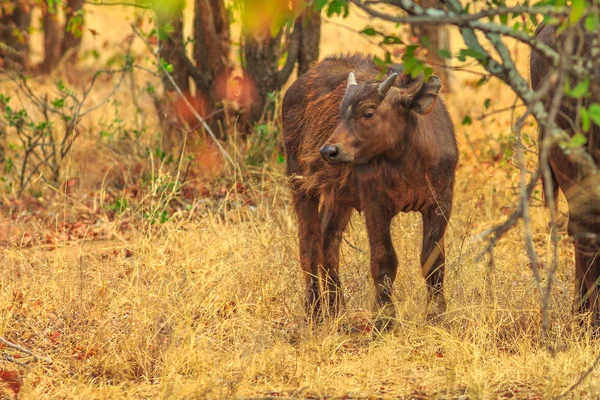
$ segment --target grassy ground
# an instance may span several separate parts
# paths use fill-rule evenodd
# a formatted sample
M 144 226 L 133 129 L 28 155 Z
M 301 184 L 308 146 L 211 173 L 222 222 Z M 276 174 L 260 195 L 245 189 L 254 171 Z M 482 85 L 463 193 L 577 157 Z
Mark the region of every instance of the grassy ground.
M 395 331 L 381 336 L 370 329 L 369 316 L 373 294 L 364 221 L 355 214 L 342 246 L 341 271 L 347 308 L 342 318 L 312 328 L 303 323 L 303 289 L 300 278 L 295 222 L 281 164 L 276 159 L 256 168 L 242 162 L 241 178 L 232 171 L 224 171 L 223 177 L 171 193 L 171 178 L 158 168 L 150 169 L 142 156 L 125 156 L 128 142 L 97 141 L 95 134 L 115 118 L 116 107 L 127 128 L 142 124 L 149 134 L 144 143 L 152 147 L 158 129 L 149 97 L 138 98 L 147 114 L 142 117 L 135 113 L 130 91 L 117 92 L 117 103 L 108 104 L 84 121 L 89 130 L 67 163 L 76 187 L 65 194 L 44 188 L 42 199 L 15 200 L 5 192 L 0 234 L 3 245 L 0 287 L 0 336 L 54 359 L 53 365 L 33 364 L 28 368 L 0 360 L 0 373 L 23 371 L 19 398 L 215 398 L 233 396 L 355 396 L 441 398 L 553 398 L 568 389 L 596 357 L 598 345 L 571 315 L 573 268 L 573 251 L 564 230 L 560 231 L 559 265 L 551 301 L 547 340 L 540 341 L 540 299 L 523 246 L 523 229 L 520 224 L 499 242 L 491 257 L 478 258 L 488 244 L 477 235 L 507 218 L 517 201 L 518 170 L 512 165 L 509 112 L 477 122 L 486 98 L 492 99 L 489 111 L 510 105 L 515 99 L 495 81 L 479 91 L 472 86 L 479 77 L 457 72 L 453 85 L 455 93 L 445 97 L 456 123 L 461 156 L 455 191 L 454 211 L 447 236 L 448 256 L 446 286 L 449 310 L 440 323 L 431 324 L 424 319 L 425 286 L 419 270 L 420 222 L 418 215 L 399 215 L 393 223 L 393 236 L 401 267 L 394 288 L 399 317 Z M 357 13 L 350 20 L 325 22 L 322 54 L 350 48 L 362 51 L 380 51 L 345 27 L 361 28 L 369 22 Z M 533 235 L 542 273 L 547 273 L 551 260 L 547 212 L 541 208 L 538 191 L 532 205 Z M 93 39 L 119 43 L 115 34 L 99 28 L 120 13 L 112 8 L 94 10 L 90 24 L 102 37 L 84 39 L 84 48 L 94 48 Z M 595 371 L 568 396 L 579 398 L 600 397 L 600 372 Z M 528 124 L 523 133 L 534 151 L 535 128 Z M 93 92 L 91 105 L 111 88 L 107 83 Z M 0 379 L 0 390 L 10 396 L 9 379 Z M 40 91 L 50 90 L 50 80 L 35 82 Z M 475 123 L 465 127 L 460 124 L 466 114 L 472 115 Z M 525 67 L 527 58 L 522 48 L 519 65 Z M 160 221 L 165 209 L 171 212 L 167 221 Z M 454 50 L 460 48 L 458 38 L 453 37 Z

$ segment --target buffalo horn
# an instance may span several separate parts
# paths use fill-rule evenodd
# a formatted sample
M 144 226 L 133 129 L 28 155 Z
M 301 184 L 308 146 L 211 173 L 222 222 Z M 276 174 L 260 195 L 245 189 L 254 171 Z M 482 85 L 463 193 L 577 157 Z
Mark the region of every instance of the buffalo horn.
M 352 86 L 356 86 L 358 85 L 354 74 L 353 72 L 350 72 L 348 76 L 347 88 L 348 87 Z
M 398 75 L 397 73 L 392 73 L 389 77 L 384 80 L 379 86 L 378 90 L 378 94 L 382 97 L 386 97 L 385 96 L 393 85 Z

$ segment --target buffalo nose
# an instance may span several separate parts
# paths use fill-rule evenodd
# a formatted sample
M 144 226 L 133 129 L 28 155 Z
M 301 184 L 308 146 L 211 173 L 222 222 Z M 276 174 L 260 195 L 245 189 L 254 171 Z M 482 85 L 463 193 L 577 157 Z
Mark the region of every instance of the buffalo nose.
M 320 153 L 325 160 L 335 160 L 338 154 L 338 147 L 334 145 L 325 145 L 320 149 Z

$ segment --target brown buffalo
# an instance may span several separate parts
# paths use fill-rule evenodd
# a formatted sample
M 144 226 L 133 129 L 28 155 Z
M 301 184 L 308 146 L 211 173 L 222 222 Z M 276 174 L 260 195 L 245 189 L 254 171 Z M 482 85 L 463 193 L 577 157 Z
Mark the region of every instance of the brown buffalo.
M 552 182 L 543 182 L 545 187 L 552 183 L 555 200 L 559 187 L 565 195 L 569 209 L 568 232 L 574 243 L 575 252 L 576 290 L 578 294 L 577 312 L 591 311 L 593 324 L 600 327 L 600 309 L 598 289 L 598 282 L 600 278 L 600 256 L 599 252 L 600 218 L 600 198 L 598 194 L 599 181 L 597 176 L 587 177 L 589 173 L 582 164 L 572 162 L 556 144 L 549 150 L 549 162 L 552 174 Z M 572 136 L 575 132 L 574 123 L 577 112 L 576 100 L 564 97 L 556 121 L 557 126 L 566 131 Z M 550 72 L 550 63 L 541 55 L 533 50 L 530 60 L 530 71 L 533 90 L 538 90 Z M 592 123 L 586 149 L 596 164 L 600 168 L 600 127 Z M 563 36 L 557 36 L 555 26 L 540 24 L 536 31 L 537 40 L 552 46 L 560 45 Z M 591 51 L 593 35 L 585 35 L 583 42 L 576 41 L 574 48 L 586 52 Z M 548 107 L 554 94 L 552 90 L 548 96 Z M 545 135 L 540 129 L 540 145 Z M 593 78 L 599 79 L 600 75 Z
M 426 83 L 422 78 L 412 79 L 400 71 L 401 66 L 390 68 L 383 80 L 379 79 L 381 71 L 370 58 L 362 55 L 329 57 L 302 76 L 289 88 L 283 101 L 283 133 L 287 156 L 287 172 L 291 180 L 294 207 L 298 217 L 300 260 L 306 284 L 307 295 L 306 304 L 309 315 L 320 314 L 323 300 L 334 315 L 339 311 L 342 301 L 338 271 L 339 251 L 342 235 L 354 208 L 365 215 L 371 253 L 371 272 L 376 288 L 376 309 L 381 312 L 379 322 L 385 325 L 396 315 L 391 298 L 391 287 L 396 275 L 398 263 L 390 233 L 390 221 L 399 212 L 420 211 L 423 220 L 422 271 L 426 280 L 432 314 L 443 312 L 446 306 L 443 290 L 445 256 L 444 236 L 452 206 L 453 186 L 458 153 L 453 124 L 445 107 L 438 95 L 441 85 L 439 78 L 433 75 Z M 324 283 L 325 299 L 321 298 L 320 277 Z

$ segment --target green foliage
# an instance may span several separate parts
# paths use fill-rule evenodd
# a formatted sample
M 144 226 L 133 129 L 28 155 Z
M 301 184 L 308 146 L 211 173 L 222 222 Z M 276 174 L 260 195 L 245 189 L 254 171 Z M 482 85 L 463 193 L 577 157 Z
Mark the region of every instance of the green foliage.
M 157 35 L 159 39 L 159 40 L 164 41 L 168 40 L 169 34 L 174 33 L 175 29 L 171 23 L 167 23 L 158 27 Z
M 66 27 L 66 31 L 71 33 L 76 37 L 81 37 L 83 32 L 84 18 L 84 10 L 77 10 L 71 17 L 67 22 Z
M 592 122 L 598 126 L 600 126 L 600 104 L 594 103 L 589 106 L 588 111 L 589 117 Z
M 585 29 L 590 32 L 594 32 L 598 30 L 600 27 L 600 16 L 596 13 L 594 13 L 589 15 L 585 18 L 584 25 Z
M 174 71 L 174 67 L 173 64 L 168 63 L 165 59 L 161 58 L 160 59 L 160 63 L 161 69 L 169 73 L 171 73 Z
M 118 197 L 111 202 L 108 207 L 111 210 L 119 214 L 123 213 L 125 211 L 129 208 L 129 202 L 127 198 L 123 197 Z
M 253 134 L 248 138 L 248 152 L 246 158 L 246 164 L 255 166 L 262 165 L 273 159 L 274 156 L 276 160 L 283 160 L 279 145 L 279 140 L 280 128 L 272 123 L 262 123 L 257 125 Z
M 347 0 L 331 0 L 326 10 L 327 17 L 331 17 L 333 15 L 342 15 L 345 19 L 349 14 L 349 6 Z M 319 3 L 323 3 L 322 1 Z
M 571 12 L 569 18 L 569 23 L 573 25 L 577 23 L 580 20 L 584 13 L 586 8 L 586 4 L 585 0 L 572 0 L 571 5 Z
M 575 87 L 571 89 L 569 79 L 565 83 L 565 93 L 569 96 L 578 99 L 588 95 L 589 89 L 590 79 L 586 77 L 586 79 L 578 83 Z

